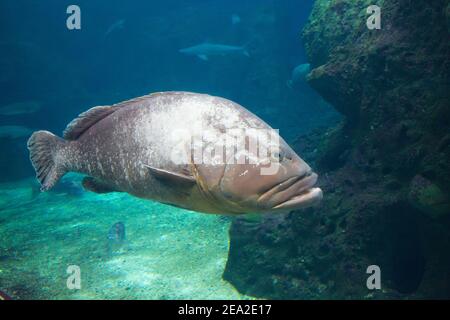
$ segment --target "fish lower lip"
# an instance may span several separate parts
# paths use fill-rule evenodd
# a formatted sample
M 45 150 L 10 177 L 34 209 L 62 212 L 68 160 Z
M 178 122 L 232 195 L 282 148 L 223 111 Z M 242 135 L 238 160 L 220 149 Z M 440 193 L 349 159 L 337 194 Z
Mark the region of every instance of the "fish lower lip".
M 312 171 L 307 171 L 304 175 L 292 177 L 282 182 L 275 185 L 265 192 L 258 198 L 258 202 L 262 202 L 266 201 L 272 197 L 274 195 L 279 192 L 281 192 L 287 189 L 299 181 L 309 177 L 313 174 Z
M 310 188 L 304 192 L 284 202 L 273 207 L 273 209 L 289 209 L 298 208 L 302 207 L 302 208 L 311 206 L 319 202 L 323 198 L 323 194 L 321 188 Z
M 297 208 L 309 206 L 308 203 L 315 199 L 321 198 L 322 191 L 317 188 L 313 188 L 317 181 L 318 175 L 312 172 L 305 175 L 290 178 L 272 188 L 261 196 L 260 196 L 258 200 L 260 208 L 270 208 L 274 209 L 285 208 Z
M 297 198 L 309 192 L 313 187 L 316 184 L 318 176 L 314 172 L 297 181 L 292 185 L 288 188 L 272 196 L 272 201 L 273 206 L 277 206 L 283 203 Z

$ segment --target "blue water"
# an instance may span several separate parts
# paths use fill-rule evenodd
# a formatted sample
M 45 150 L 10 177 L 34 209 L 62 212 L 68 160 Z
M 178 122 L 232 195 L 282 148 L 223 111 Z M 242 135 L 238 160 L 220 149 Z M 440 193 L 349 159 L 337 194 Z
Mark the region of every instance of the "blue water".
M 44 129 L 60 135 L 67 124 L 80 113 L 94 106 L 111 104 L 153 92 L 178 90 L 200 92 L 224 97 L 240 103 L 277 129 L 288 142 L 319 127 L 330 126 L 338 120 L 337 113 L 305 83 L 299 82 L 293 90 L 287 83 L 295 66 L 308 62 L 299 36 L 311 10 L 313 0 L 291 1 L 248 0 L 244 1 L 173 0 L 157 1 L 102 1 L 80 0 L 75 2 L 55 0 L 38 1 L 2 0 L 0 4 L 0 93 L 0 107 L 31 101 L 40 105 L 39 111 L 0 115 L 0 126 L 19 126 L 32 130 Z M 18 137 L 0 136 L 0 183 L 0 232 L 2 239 L 0 246 L 0 288 L 19 298 L 243 298 L 226 283 L 206 295 L 202 289 L 220 278 L 227 252 L 227 227 L 229 222 L 169 207 L 124 196 L 116 197 L 87 194 L 70 182 L 58 192 L 39 195 L 26 148 L 26 134 Z M 186 237 L 199 239 L 199 234 L 188 234 L 184 226 L 194 232 L 198 232 L 192 225 L 204 225 L 203 234 L 222 230 L 207 250 L 211 251 L 211 280 L 194 281 L 183 278 L 193 273 L 196 280 L 202 271 L 199 264 L 178 272 L 173 266 L 177 264 L 176 253 L 182 252 L 185 244 L 165 259 L 164 265 L 173 267 L 165 275 L 161 264 L 148 275 L 143 283 L 149 286 L 156 280 L 158 290 L 147 295 L 138 288 L 139 276 L 148 265 L 142 262 L 158 256 L 166 247 L 159 242 L 186 243 Z M 86 264 L 94 274 L 104 264 L 121 265 L 119 274 L 102 274 L 95 286 L 73 294 L 60 289 L 64 282 L 64 270 L 56 264 L 67 265 L 73 252 L 78 252 L 74 263 Z M 207 61 L 180 53 L 180 49 L 206 42 L 246 47 L 249 55 L 229 55 L 210 57 Z M 130 256 L 126 263 L 114 260 L 118 256 L 104 257 L 108 231 L 117 221 L 124 221 L 127 228 L 127 241 L 136 245 L 119 253 Z M 67 30 L 67 6 L 77 4 L 81 10 L 81 30 Z M 146 221 L 144 211 L 131 217 L 129 212 L 141 208 L 163 212 L 158 219 Z M 80 254 L 86 246 L 99 253 L 100 258 Z M 114 283 L 112 279 L 119 281 L 118 291 L 107 295 Z M 8 277 L 15 266 L 20 273 L 12 280 Z M 143 223 L 148 223 L 150 230 L 142 231 L 137 228 Z M 232 24 L 232 15 L 239 15 L 240 23 Z M 176 292 L 177 284 L 186 286 L 184 292 Z M 72 243 L 68 241 L 75 233 L 78 240 Z M 28 235 L 18 238 L 14 236 L 16 232 Z M 83 214 L 77 214 L 76 208 L 82 208 Z M 100 247 L 92 244 L 101 239 Z M 108 217 L 108 212 L 114 212 L 114 218 Z M 38 247 L 51 245 L 43 251 Z M 43 270 L 56 271 L 56 275 Z M 205 244 L 197 244 L 200 250 Z

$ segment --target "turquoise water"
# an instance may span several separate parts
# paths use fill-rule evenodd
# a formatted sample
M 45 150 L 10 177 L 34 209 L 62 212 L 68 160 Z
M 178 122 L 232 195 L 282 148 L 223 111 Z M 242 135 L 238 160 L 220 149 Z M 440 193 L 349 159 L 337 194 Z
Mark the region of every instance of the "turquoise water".
M 419 1 L 393 0 L 154 0 L 150 1 L 78 0 L 74 3 L 58 0 L 0 0 L 0 298 L 25 299 L 419 299 L 450 298 L 450 185 L 449 58 L 450 6 L 447 0 Z M 270 159 L 281 158 L 283 171 L 262 178 L 256 167 L 209 167 L 202 163 L 174 164 L 170 156 L 183 154 L 189 138 L 208 138 L 200 147 L 217 146 L 218 136 L 230 129 L 266 128 L 252 113 L 278 131 L 291 147 L 270 153 Z M 83 175 L 70 173 L 52 185 L 68 169 L 93 176 L 82 183 L 96 191 L 124 190 L 178 206 L 170 206 L 118 192 L 96 194 L 81 187 Z M 178 207 L 221 213 L 241 213 L 242 217 L 206 214 L 185 210 Z M 76 118 L 76 124 L 62 142 L 64 129 Z M 40 180 L 47 192 L 41 192 L 34 167 Z M 248 114 L 231 102 L 244 106 Z M 266 214 L 245 215 L 246 211 Z M 93 112 L 78 116 L 96 106 Z
M 32 131 L 47 130 L 60 136 L 67 124 L 79 114 L 94 106 L 108 105 L 157 91 L 191 91 L 220 96 L 237 102 L 262 118 L 291 143 L 299 136 L 315 129 L 334 125 L 341 117 L 304 82 L 305 73 L 299 77 L 292 74 L 296 66 L 308 63 L 299 35 L 310 13 L 313 1 L 287 1 L 283 2 L 264 0 L 232 1 L 176 0 L 127 3 L 123 1 L 77 1 L 81 14 L 81 30 L 67 29 L 68 3 L 52 0 L 36 2 L 5 0 L 0 3 L 0 19 L 4 32 L 0 41 L 0 150 L 0 291 L 16 299 L 254 299 L 241 293 L 221 277 L 228 259 L 231 218 L 188 211 L 147 200 L 141 200 L 124 193 L 96 194 L 82 190 L 79 175 L 69 174 L 50 192 L 40 193 L 26 145 Z M 244 48 L 236 54 L 221 54 L 208 56 L 183 54 L 180 49 L 196 46 L 205 42 Z M 79 266 L 81 273 L 81 290 L 70 290 L 67 286 L 67 268 L 72 265 Z M 117 221 L 125 224 L 126 236 L 124 243 L 111 244 L 107 234 Z
M 1 218 L 0 237 L 2 241 L 0 248 L 0 281 L 3 290 L 15 298 L 28 299 L 247 299 L 252 298 L 240 294 L 228 283 L 221 279 L 227 258 L 229 244 L 228 231 L 230 221 L 215 215 L 206 215 L 135 198 L 122 193 L 100 195 L 85 193 L 78 197 L 62 193 L 58 194 L 50 193 L 33 194 L 34 181 L 29 179 L 0 185 L 0 202 Z M 122 245 L 109 250 L 108 230 L 117 221 L 123 221 L 126 228 L 126 240 Z M 78 265 L 81 270 L 81 290 L 68 290 L 66 284 L 68 275 L 65 270 L 71 265 Z

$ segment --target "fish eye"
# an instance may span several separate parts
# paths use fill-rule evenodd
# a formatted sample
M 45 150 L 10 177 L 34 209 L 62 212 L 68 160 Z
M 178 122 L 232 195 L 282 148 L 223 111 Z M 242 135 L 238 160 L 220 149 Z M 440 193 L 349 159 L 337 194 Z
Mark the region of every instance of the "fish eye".
M 286 161 L 292 161 L 293 159 L 293 157 L 289 154 L 283 151 L 274 151 L 272 154 L 273 158 L 277 161 L 281 162 Z
M 272 159 L 276 161 L 282 162 L 284 159 L 284 154 L 281 152 L 276 151 L 272 152 Z

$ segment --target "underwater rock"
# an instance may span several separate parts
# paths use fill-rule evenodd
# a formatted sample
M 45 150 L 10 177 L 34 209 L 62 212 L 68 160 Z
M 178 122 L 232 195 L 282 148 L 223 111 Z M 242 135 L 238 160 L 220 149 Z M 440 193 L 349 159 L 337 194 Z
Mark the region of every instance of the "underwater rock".
M 320 173 L 319 184 L 326 195 L 320 207 L 287 215 L 287 230 L 280 232 L 266 227 L 264 221 L 251 231 L 244 225 L 233 222 L 230 232 L 230 251 L 224 277 L 240 291 L 261 297 L 302 299 L 323 298 L 349 299 L 450 298 L 450 283 L 441 280 L 450 278 L 450 226 L 448 222 L 448 195 L 450 191 L 450 130 L 449 111 L 450 92 L 448 51 L 448 0 L 424 1 L 393 0 L 382 4 L 382 30 L 367 30 L 365 10 L 372 2 L 364 0 L 317 0 L 302 36 L 312 70 L 306 80 L 323 98 L 345 116 L 343 123 L 320 134 L 316 132 L 298 138 L 295 147 Z M 383 273 L 382 290 L 368 293 L 365 283 L 367 279 L 366 267 L 373 264 L 379 265 Z M 260 239 L 249 235 L 268 232 Z
M 411 204 L 418 209 L 428 215 L 434 218 L 438 218 L 442 216 L 450 214 L 450 200 L 447 194 L 442 191 L 438 186 L 427 179 L 417 174 L 412 180 L 410 186 L 409 199 Z
M 447 29 L 450 34 L 450 4 L 449 2 L 445 11 L 445 14 L 447 22 Z

